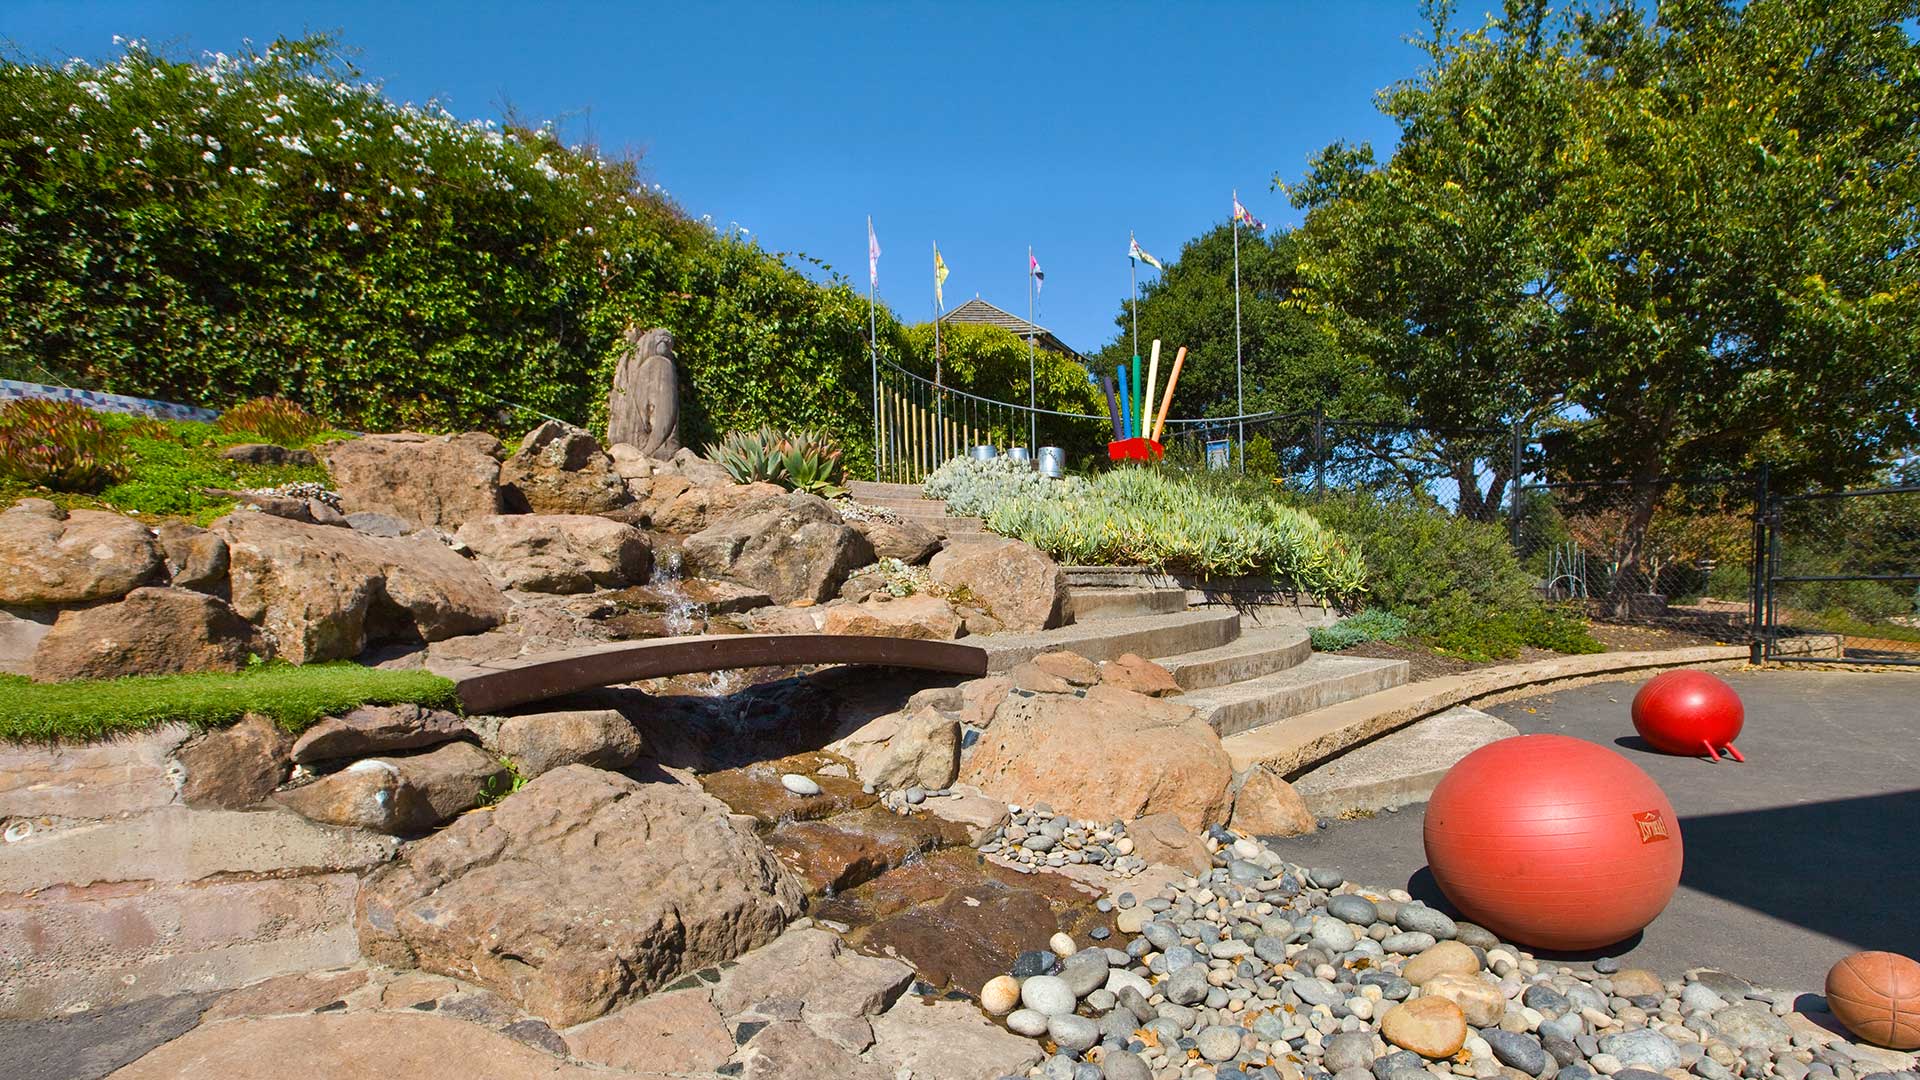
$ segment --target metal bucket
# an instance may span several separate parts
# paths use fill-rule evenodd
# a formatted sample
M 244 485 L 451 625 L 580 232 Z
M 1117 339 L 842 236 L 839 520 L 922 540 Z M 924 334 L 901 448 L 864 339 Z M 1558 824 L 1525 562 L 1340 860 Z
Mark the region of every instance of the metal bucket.
M 1066 461 L 1064 449 L 1056 446 L 1044 446 L 1038 449 L 1038 469 L 1042 476 L 1059 480 L 1064 476 Z
M 969 451 L 969 457 L 976 461 L 989 461 L 999 457 L 998 450 L 993 445 L 976 445 Z
M 1015 446 L 1008 449 L 1005 456 L 1013 461 L 1026 462 L 1030 461 L 1030 456 L 1027 448 L 1019 446 Z

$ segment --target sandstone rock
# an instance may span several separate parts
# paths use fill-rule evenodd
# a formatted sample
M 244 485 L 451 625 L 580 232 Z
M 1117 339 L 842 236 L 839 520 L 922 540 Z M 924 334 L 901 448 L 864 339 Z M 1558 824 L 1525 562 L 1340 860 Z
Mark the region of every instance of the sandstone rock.
M 731 821 L 724 805 L 700 791 L 676 784 L 645 784 L 585 766 L 566 766 L 536 778 L 489 813 L 467 815 L 437 834 L 408 847 L 401 861 L 371 877 L 362 889 L 359 922 L 363 950 L 375 961 L 458 975 L 500 993 L 558 1027 L 583 1022 L 700 967 L 726 960 L 773 938 L 801 905 L 800 888 L 748 828 Z
M 273 635 L 279 656 L 295 663 L 352 657 L 376 640 L 436 640 L 488 630 L 506 620 L 506 603 L 483 570 L 427 535 L 385 539 L 342 529 L 301 524 L 258 514 L 241 513 L 222 518 L 214 527 L 229 543 L 232 608 Z
M 818 1033 L 811 1025 L 794 1022 L 774 1022 L 754 1034 L 743 1049 L 744 1080 L 814 1080 L 830 1076 L 837 1080 L 892 1080 L 893 1075 L 880 1066 L 863 1060 L 847 1047 Z
M 30 675 L 33 655 L 55 622 L 58 611 L 52 608 L 12 608 L 0 607 L 0 673 Z
M 1609 978 L 1615 994 L 1626 997 L 1665 995 L 1664 983 L 1656 973 L 1640 968 L 1625 968 L 1611 974 Z
M 1407 961 L 1402 968 L 1402 976 L 1415 986 L 1422 986 L 1429 980 L 1443 974 L 1470 976 L 1480 971 L 1480 960 L 1471 948 L 1457 941 L 1442 941 Z
M 663 472 L 682 477 L 694 486 L 719 486 L 734 483 L 733 478 L 721 464 L 703 457 L 689 448 L 681 448 L 673 453 L 669 461 L 656 466 L 656 476 Z
M 591 709 L 523 714 L 502 719 L 493 745 L 513 763 L 519 775 L 531 778 L 566 765 L 579 764 L 617 771 L 633 764 L 646 752 L 642 736 L 622 714 L 612 709 Z
M 858 532 L 847 526 L 824 499 L 795 491 L 778 502 L 765 503 L 753 513 L 720 521 L 687 538 L 682 553 L 688 572 L 722 578 L 764 590 L 777 604 L 806 599 L 820 603 L 833 597 L 851 571 L 874 560 L 872 549 Z
M 638 447 L 628 443 L 614 441 L 608 448 L 608 453 L 613 465 L 615 473 L 624 480 L 650 480 L 654 473 L 654 461 Z
M 363 828 L 391 835 L 408 835 L 423 832 L 477 805 L 485 792 L 504 784 L 508 771 L 498 760 L 472 744 L 457 741 L 417 755 L 367 758 L 305 786 L 276 794 L 275 800 L 309 819 L 335 825 Z
M 1264 837 L 1287 837 L 1307 835 L 1317 830 L 1317 822 L 1302 798 L 1289 783 L 1264 766 L 1255 766 L 1244 779 L 1234 797 L 1230 824 L 1241 832 Z
M 965 829 L 931 817 L 898 815 L 877 806 L 827 820 L 794 822 L 781 825 L 765 838 L 767 846 L 793 871 L 809 896 L 824 896 L 858 886 L 903 863 L 912 855 L 961 844 L 965 839 Z
M 274 977 L 227 993 L 202 1014 L 201 1022 L 211 1023 L 226 1019 L 251 1018 L 307 1013 L 338 1001 L 367 982 L 368 974 L 364 969 L 328 972 L 302 972 Z
M 980 739 L 962 769 L 961 778 L 994 797 L 1021 804 L 1044 802 L 1079 819 L 1124 820 L 1161 812 L 1171 812 L 1192 832 L 1224 818 L 1233 770 L 1217 735 L 1191 708 L 1103 685 L 1090 689 L 1084 698 L 1058 695 L 1007 698 L 996 712 L 992 728 Z
M 379 706 L 363 706 L 341 716 L 323 718 L 301 734 L 292 745 L 290 756 L 294 762 L 305 763 L 423 748 L 468 737 L 470 732 L 460 717 L 453 713 L 412 704 Z
M 669 457 L 680 449 L 679 424 L 679 398 L 674 337 L 669 330 L 658 328 L 643 331 L 633 326 L 625 334 L 625 346 L 615 366 L 608 401 L 608 437 L 611 444 L 629 444 L 647 458 Z
M 967 830 L 967 841 L 970 846 L 978 846 L 994 829 L 1008 822 L 1009 812 L 1007 804 L 987 796 L 968 786 L 956 786 L 948 797 L 928 800 L 924 805 L 929 814 L 960 825 Z
M 1031 662 L 1032 666 L 1075 687 L 1090 687 L 1102 681 L 1102 673 L 1100 667 L 1084 657 L 1066 650 L 1039 654 Z
M 1382 1019 L 1381 1034 L 1388 1043 L 1430 1059 L 1446 1058 L 1459 1051 L 1467 1036 L 1466 1020 L 1459 1007 L 1445 998 L 1422 996 L 1407 1001 L 1388 1010 Z
M 1498 1025 L 1507 1010 L 1507 999 L 1498 984 L 1477 975 L 1465 975 L 1448 972 L 1430 977 L 1421 987 L 1423 994 L 1445 998 L 1459 1007 L 1468 1023 L 1477 1028 L 1486 1028 Z
M 622 480 L 595 438 L 584 430 L 549 420 L 530 432 L 523 440 L 518 451 L 501 464 L 500 477 L 505 508 L 510 512 L 529 512 L 547 514 L 598 514 L 623 506 L 631 499 Z
M 317 1013 L 237 1023 L 207 1024 L 167 1043 L 110 1075 L 110 1080 L 178 1080 L 182 1077 L 228 1078 L 280 1076 L 322 1078 L 390 1077 L 411 1080 L 603 1080 L 609 1075 L 599 1068 L 569 1064 L 511 1037 L 453 1017 L 418 1011 L 384 1012 L 371 1010 Z
M 164 558 L 170 581 L 176 587 L 217 594 L 224 590 L 228 571 L 228 552 L 224 539 L 208 530 L 177 521 L 169 521 L 156 526 L 155 532 L 164 552 Z
M 872 1023 L 876 1043 L 869 1057 L 886 1066 L 894 1076 L 909 1075 L 915 1080 L 972 1080 L 979 1077 L 1022 1076 L 1045 1057 L 1038 1044 L 984 1020 L 977 1008 L 965 1002 L 946 1000 L 925 1001 L 904 998 Z
M 414 523 L 395 515 L 369 511 L 361 511 L 345 515 L 350 528 L 375 536 L 386 537 L 397 537 L 406 535 L 416 530 Z
M 310 467 L 318 463 L 310 450 L 290 448 L 270 443 L 243 443 L 229 446 L 222 450 L 220 456 L 226 460 L 247 465 L 279 467 L 300 466 Z
M 1101 680 L 1107 684 L 1149 696 L 1160 697 L 1181 693 L 1182 689 L 1167 669 L 1156 663 L 1132 653 L 1126 653 L 1101 667 Z
M 862 778 L 882 789 L 903 789 L 915 786 L 928 790 L 944 789 L 953 782 L 958 772 L 961 746 L 961 734 L 958 722 L 934 709 L 924 708 L 908 712 L 895 731 L 877 751 L 868 751 L 855 758 Z
M 181 790 L 182 799 L 187 805 L 239 810 L 254 806 L 268 798 L 287 777 L 292 765 L 289 753 L 293 738 L 267 717 L 249 713 L 231 727 L 202 734 L 184 745 L 176 755 L 185 772 Z
M 991 675 L 982 678 L 971 680 L 961 685 L 962 705 L 959 711 L 959 720 L 973 727 L 984 730 L 991 725 L 994 715 L 1007 697 L 1012 685 L 1008 677 Z
M 568 1031 L 564 1036 L 569 1052 L 578 1059 L 646 1073 L 707 1073 L 726 1063 L 735 1048 L 724 1021 L 703 987 L 654 994 L 607 1016 Z
M 116 603 L 63 612 L 39 644 L 31 663 L 31 677 L 42 682 L 212 671 L 238 671 L 253 657 L 269 658 L 273 650 L 256 628 L 216 597 L 183 588 L 140 587 Z
M 390 515 L 423 526 L 452 530 L 472 519 L 501 513 L 499 442 L 483 433 L 433 437 L 410 433 L 365 436 L 324 446 L 321 451 L 333 487 L 350 519 L 362 512 Z
M 1014 689 L 1030 694 L 1071 694 L 1075 688 L 1072 684 L 1028 660 L 1017 665 L 1008 674 Z
M 598 516 L 565 514 L 492 515 L 472 520 L 461 527 L 455 537 L 470 548 L 501 587 L 543 593 L 575 593 L 644 583 L 652 571 L 652 546 L 640 529 Z
M 1126 835 L 1134 841 L 1134 854 L 1150 864 L 1160 864 L 1195 873 L 1206 872 L 1213 862 L 1204 842 L 1173 813 L 1156 813 L 1128 822 Z
M 862 520 L 849 523 L 866 538 L 878 558 L 893 558 L 910 565 L 918 565 L 927 561 L 941 548 L 941 539 L 933 531 L 914 521 L 904 518 L 897 520 Z
M 737 965 L 725 972 L 713 992 L 715 1002 L 725 1015 L 735 1015 L 767 1000 L 789 998 L 804 1001 L 807 1017 L 870 1017 L 894 1005 L 914 977 L 914 969 L 896 960 L 861 955 L 847 948 L 839 935 L 818 928 L 791 930 L 769 945 L 740 957 Z
M 118 817 L 172 804 L 177 798 L 172 755 L 192 732 L 183 724 L 168 724 L 150 731 L 138 732 L 111 740 L 52 745 L 0 742 L 0 818 L 54 817 L 87 820 Z
M 690 486 L 655 507 L 649 515 L 652 527 L 666 532 L 683 535 L 698 532 L 744 509 L 766 501 L 785 498 L 786 491 L 777 485 L 764 482 L 737 485 L 730 480 L 724 484 Z
M 821 628 L 827 634 L 855 635 L 942 640 L 952 639 L 962 635 L 962 621 L 946 600 L 936 596 L 920 594 L 897 598 L 881 593 L 861 603 L 827 608 Z
M 1008 630 L 1037 630 L 1059 626 L 1065 618 L 1067 593 L 1065 576 L 1053 559 L 1030 545 L 1013 539 L 991 539 L 949 547 L 933 557 L 929 565 L 934 580 L 950 588 L 964 587 L 990 610 L 993 616 Z
M 62 511 L 52 503 L 41 499 L 23 499 L 0 514 L 0 605 L 27 607 L 118 599 L 156 575 L 164 564 L 160 548 L 145 524 L 117 513 L 89 510 Z

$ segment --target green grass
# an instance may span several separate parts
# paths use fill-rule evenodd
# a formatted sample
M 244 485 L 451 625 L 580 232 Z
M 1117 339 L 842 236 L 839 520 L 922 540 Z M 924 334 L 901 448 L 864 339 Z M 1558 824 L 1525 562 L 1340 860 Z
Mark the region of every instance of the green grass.
M 21 676 L 0 675 L 0 739 L 34 741 L 91 740 L 176 722 L 203 729 L 228 725 L 250 711 L 269 716 L 287 731 L 297 733 L 324 716 L 335 715 L 361 705 L 411 703 L 451 709 L 458 707 L 452 681 L 421 671 L 385 671 L 341 662 L 311 665 L 263 664 L 238 673 L 205 673 L 36 684 Z

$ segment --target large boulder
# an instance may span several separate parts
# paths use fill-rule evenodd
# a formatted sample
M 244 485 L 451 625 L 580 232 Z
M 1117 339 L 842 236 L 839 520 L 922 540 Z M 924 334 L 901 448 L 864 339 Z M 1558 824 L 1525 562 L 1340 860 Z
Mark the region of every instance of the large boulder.
M 122 514 L 90 510 L 64 511 L 44 499 L 23 499 L 0 514 L 0 605 L 27 607 L 55 604 L 74 604 L 116 599 L 156 576 L 164 564 L 161 550 L 148 526 Z
M 233 725 L 199 735 L 184 744 L 175 757 L 181 769 L 181 799 L 188 806 L 238 810 L 252 807 L 267 799 L 288 776 L 292 763 L 289 754 L 292 738 L 267 716 L 249 713 Z
M 488 434 L 478 432 L 435 437 L 412 433 L 370 435 L 327 445 L 321 449 L 332 485 L 347 512 L 390 515 L 420 525 L 452 530 L 473 519 L 501 512 L 499 441 Z
M 177 587 L 215 594 L 221 593 L 226 587 L 229 562 L 229 555 L 224 539 L 208 530 L 179 521 L 169 521 L 156 526 L 154 531 L 163 551 L 170 583 Z
M 609 457 L 589 432 L 550 420 L 526 435 L 517 452 L 501 465 L 501 480 L 507 511 L 550 514 L 597 514 L 623 507 L 632 498 Z
M 269 657 L 273 650 L 257 629 L 225 602 L 213 596 L 183 588 L 140 587 L 115 603 L 63 611 L 32 656 L 31 676 L 43 682 L 242 669 L 252 656 Z
M 644 583 L 652 570 L 652 547 L 644 533 L 630 525 L 595 516 L 566 514 L 494 515 L 470 521 L 461 527 L 455 537 L 470 548 L 500 586 L 530 592 L 575 593 Z
M 950 589 L 965 588 L 972 597 L 984 604 L 1004 630 L 1043 630 L 1061 625 L 1067 609 L 1067 581 L 1057 562 L 1036 548 L 1019 540 L 1000 538 L 954 545 L 933 556 L 929 568 L 934 580 Z
M 719 463 L 703 457 L 690 448 L 681 448 L 673 453 L 671 458 L 657 467 L 655 476 L 664 474 L 683 477 L 696 486 L 722 486 L 735 482 L 730 473 Z
M 427 830 L 477 805 L 489 791 L 497 791 L 507 778 L 507 769 L 500 761 L 468 742 L 452 742 L 425 753 L 364 759 L 302 787 L 281 792 L 274 797 L 281 804 L 310 819 L 327 824 L 360 828 L 391 835 L 411 835 Z
M 1157 812 L 1173 813 L 1186 828 L 1195 831 L 1225 819 L 1233 776 L 1230 760 L 1210 726 L 1190 707 L 1101 684 L 1079 697 L 1069 694 L 1012 695 L 1005 699 L 964 765 L 959 778 L 1004 801 L 1026 805 L 1044 802 L 1079 819 L 1126 820 Z
M 224 537 L 229 548 L 232 607 L 273 635 L 279 656 L 297 664 L 355 656 L 374 640 L 436 640 L 488 630 L 506 620 L 506 602 L 481 567 L 424 533 L 396 538 L 377 537 L 351 530 L 306 524 L 257 513 L 236 513 L 216 522 L 213 529 Z
M 698 532 L 721 520 L 762 502 L 784 498 L 786 491 L 777 485 L 764 482 L 737 485 L 729 479 L 727 483 L 680 487 L 685 479 L 676 477 L 676 483 L 661 485 L 661 493 L 678 492 L 665 500 L 649 500 L 650 523 L 654 529 L 682 535 Z
M 893 558 L 910 565 L 917 565 L 926 561 L 941 549 L 941 538 L 923 524 L 906 518 L 892 519 L 855 520 L 850 523 L 865 536 L 879 559 Z
M 1234 797 L 1230 823 L 1235 829 L 1257 836 L 1291 837 L 1309 834 L 1316 830 L 1317 822 L 1304 800 L 1288 782 L 1264 766 L 1255 766 L 1242 780 Z
M 470 736 L 470 730 L 457 714 L 413 704 L 363 706 L 339 716 L 325 717 L 305 730 L 291 746 L 291 759 L 299 764 L 429 747 Z
M 582 764 L 615 771 L 633 765 L 645 751 L 645 742 L 630 720 L 613 709 L 582 709 L 516 715 L 503 719 L 491 745 L 512 762 L 520 775 L 532 778 L 566 765 Z
M 948 601 L 940 597 L 924 594 L 896 598 L 884 593 L 876 593 L 858 604 L 841 604 L 825 609 L 821 631 L 829 634 L 943 640 L 959 637 L 963 632 L 962 620 Z
M 696 969 L 724 961 L 772 940 L 800 909 L 802 895 L 796 882 L 746 826 L 731 819 L 725 805 L 695 788 L 674 784 L 644 784 L 581 764 L 545 773 L 488 813 L 467 815 L 436 835 L 409 846 L 400 860 L 370 878 L 361 891 L 358 921 L 363 951 L 376 962 L 421 968 L 478 982 L 558 1027 L 585 1022 Z
M 821 603 L 833 597 L 852 570 L 875 560 L 871 546 L 857 531 L 847 525 L 824 499 L 796 491 L 779 500 L 770 500 L 738 515 L 722 520 L 687 538 L 682 553 L 687 572 L 721 578 L 760 588 L 779 604 L 805 599 Z

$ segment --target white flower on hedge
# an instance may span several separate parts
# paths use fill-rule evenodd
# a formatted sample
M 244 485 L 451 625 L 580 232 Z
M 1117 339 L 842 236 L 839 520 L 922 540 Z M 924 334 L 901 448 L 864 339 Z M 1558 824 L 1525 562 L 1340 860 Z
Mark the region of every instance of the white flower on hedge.
M 349 222 L 347 226 L 348 231 L 356 233 L 360 231 L 360 225 L 356 222 Z
M 201 156 L 204 162 L 212 163 L 216 161 L 217 157 L 216 153 L 210 149 L 202 152 Z

